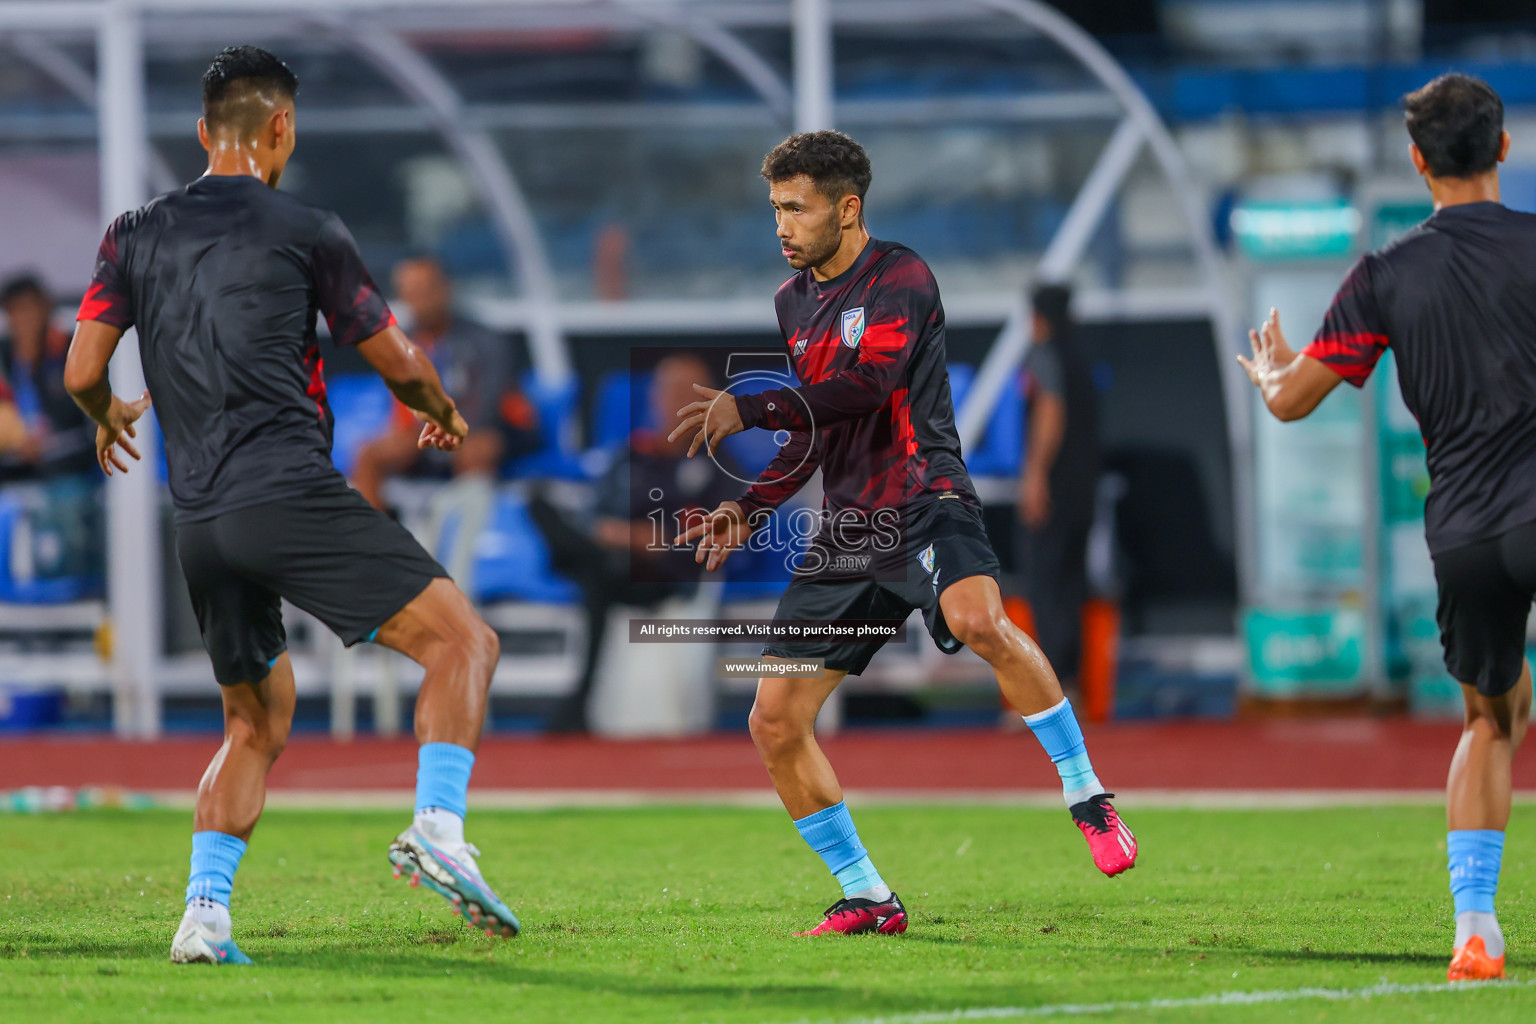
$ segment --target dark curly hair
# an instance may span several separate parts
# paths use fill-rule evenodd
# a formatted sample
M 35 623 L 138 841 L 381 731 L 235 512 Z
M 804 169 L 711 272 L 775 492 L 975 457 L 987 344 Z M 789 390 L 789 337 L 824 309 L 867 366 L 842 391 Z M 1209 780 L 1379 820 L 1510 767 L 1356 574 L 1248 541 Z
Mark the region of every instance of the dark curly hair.
M 297 95 L 299 84 L 296 75 L 283 61 L 268 51 L 254 46 L 228 46 L 216 55 L 202 77 L 202 96 L 205 121 L 210 130 L 232 129 L 242 134 L 254 133 L 273 103 L 293 100 Z
M 1408 132 L 1435 177 L 1468 178 L 1491 171 L 1497 164 L 1502 142 L 1504 108 L 1500 97 L 1485 81 L 1463 74 L 1454 73 L 1441 76 L 1401 99 Z
M 766 155 L 760 173 L 770 184 L 803 175 L 810 177 L 819 191 L 834 203 L 846 195 L 854 195 L 863 201 L 872 179 L 871 165 L 865 150 L 845 133 L 831 130 L 795 134 L 787 138 Z

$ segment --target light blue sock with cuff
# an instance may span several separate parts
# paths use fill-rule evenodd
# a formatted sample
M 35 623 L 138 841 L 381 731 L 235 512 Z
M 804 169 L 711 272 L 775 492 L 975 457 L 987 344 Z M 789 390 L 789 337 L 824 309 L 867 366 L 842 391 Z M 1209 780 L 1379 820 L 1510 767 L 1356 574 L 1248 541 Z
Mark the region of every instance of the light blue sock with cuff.
M 466 747 L 444 742 L 428 742 L 419 748 L 415 824 L 436 844 L 453 848 L 464 843 L 464 819 L 467 812 L 467 790 L 475 759 L 475 754 Z
M 1454 948 L 1459 949 L 1473 935 L 1482 936 L 1488 956 L 1497 957 L 1504 955 L 1504 942 L 1495 911 L 1495 901 L 1506 833 L 1496 830 L 1450 830 L 1447 837 L 1448 866 L 1457 924 Z
M 214 831 L 193 832 L 189 880 L 185 894 L 187 903 L 200 899 L 229 908 L 234 877 L 247 846 L 246 842 L 234 836 Z
M 1086 750 L 1085 739 L 1069 700 L 1064 697 L 1062 701 L 1046 711 L 1024 716 L 1024 720 L 1040 742 L 1056 767 L 1062 782 L 1064 800 L 1069 807 L 1107 791 L 1096 776 Z
M 860 839 L 845 803 L 839 803 L 793 822 L 803 839 L 820 855 L 843 889 L 845 898 L 862 898 L 882 901 L 890 898 L 891 892 L 872 863 Z

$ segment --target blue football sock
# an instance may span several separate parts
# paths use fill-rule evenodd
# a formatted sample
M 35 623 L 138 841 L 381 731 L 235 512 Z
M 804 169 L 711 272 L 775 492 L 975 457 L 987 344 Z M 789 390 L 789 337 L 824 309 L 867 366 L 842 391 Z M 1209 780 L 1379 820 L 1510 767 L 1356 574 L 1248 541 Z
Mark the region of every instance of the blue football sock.
M 1061 702 L 1048 710 L 1023 717 L 1026 723 L 1034 733 L 1057 768 L 1062 782 L 1064 799 L 1069 807 L 1105 792 L 1092 767 L 1082 732 L 1068 699 L 1064 698 Z
M 1505 836 L 1504 832 L 1496 830 L 1450 830 L 1447 837 L 1448 863 L 1455 910 L 1458 915 L 1470 911 L 1493 914 Z
M 475 758 L 474 753 L 462 746 L 440 742 L 430 742 L 422 745 L 419 750 L 416 802 L 417 811 L 431 807 L 441 808 L 464 818 L 467 808 L 467 790 Z
M 890 891 L 867 855 L 845 803 L 840 803 L 793 822 L 804 840 L 820 855 L 843 889 L 844 896 L 849 898 L 859 895 L 875 899 L 888 899 Z
M 246 842 L 234 836 L 214 831 L 193 832 L 189 881 L 186 891 L 187 903 L 200 898 L 228 907 L 230 903 L 234 876 L 247 846 Z

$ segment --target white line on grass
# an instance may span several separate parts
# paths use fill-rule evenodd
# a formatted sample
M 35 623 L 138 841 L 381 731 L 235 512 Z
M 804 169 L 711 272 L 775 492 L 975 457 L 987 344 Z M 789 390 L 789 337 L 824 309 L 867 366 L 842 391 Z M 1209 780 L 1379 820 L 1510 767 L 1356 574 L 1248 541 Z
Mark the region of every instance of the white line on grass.
M 840 1019 L 835 1024 L 945 1024 L 951 1022 L 997 1020 L 1038 1017 L 1082 1016 L 1218 1006 L 1241 1006 L 1315 999 L 1334 1001 L 1368 1000 L 1376 997 L 1451 992 L 1482 992 L 1529 987 L 1536 982 L 1527 980 L 1496 983 L 1452 983 L 1398 984 L 1384 981 L 1364 988 L 1338 989 L 1312 987 L 1284 990 L 1215 993 L 1203 996 L 1100 1003 L 1071 1003 L 1024 1007 L 988 1007 Z

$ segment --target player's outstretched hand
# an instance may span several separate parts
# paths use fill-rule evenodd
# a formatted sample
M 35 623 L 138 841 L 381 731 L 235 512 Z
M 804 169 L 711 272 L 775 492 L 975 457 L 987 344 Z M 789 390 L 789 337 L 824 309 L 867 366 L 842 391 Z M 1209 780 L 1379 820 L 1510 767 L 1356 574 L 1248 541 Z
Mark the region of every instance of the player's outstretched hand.
M 732 552 L 743 545 L 752 532 L 741 506 L 735 501 L 724 501 L 712 512 L 702 518 L 690 519 L 688 529 L 678 536 L 674 543 L 682 545 L 698 542 L 695 558 L 696 563 L 704 562 L 706 570 L 712 572 L 718 569 Z
M 146 390 L 137 401 L 125 402 L 114 396 L 107 414 L 107 425 L 98 425 L 96 440 L 98 463 L 107 476 L 112 476 L 114 467 L 125 474 L 129 466 L 122 460 L 119 449 L 135 460 L 141 460 L 141 455 L 129 439 L 136 437 L 135 423 L 151 405 L 151 396 Z
M 1287 368 L 1296 359 L 1296 354 L 1289 346 L 1281 329 L 1278 311 L 1272 308 L 1269 315 L 1259 329 L 1248 331 L 1252 352 L 1251 358 L 1239 354 L 1237 358 L 1253 383 L 1264 390 L 1277 374 Z
M 434 448 L 444 451 L 455 451 L 460 447 L 468 432 L 467 423 L 455 408 L 448 429 L 429 421 L 424 422 L 423 428 L 418 440 L 418 449 Z M 418 418 L 425 418 L 418 412 Z
M 705 446 L 708 454 L 713 455 L 722 439 L 745 429 L 734 396 L 724 391 L 707 388 L 699 384 L 692 384 L 693 389 L 704 398 L 678 410 L 679 423 L 668 436 L 669 443 L 692 430 L 697 431 L 687 452 L 687 457 L 692 458 L 701 446 Z

